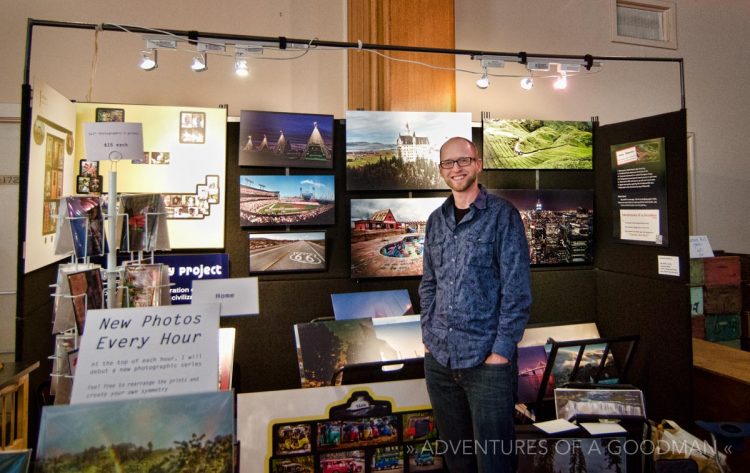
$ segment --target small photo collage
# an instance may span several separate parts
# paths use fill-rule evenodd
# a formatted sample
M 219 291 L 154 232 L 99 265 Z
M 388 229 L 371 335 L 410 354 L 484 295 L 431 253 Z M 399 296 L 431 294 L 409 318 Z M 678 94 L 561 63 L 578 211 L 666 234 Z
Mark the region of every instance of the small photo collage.
M 269 463 L 269 470 L 273 473 L 289 472 L 306 473 L 365 473 L 385 471 L 389 473 L 444 471 L 444 461 L 436 441 L 438 436 L 432 410 L 425 410 L 374 416 L 337 419 L 325 419 L 301 422 L 279 423 L 272 426 L 273 451 Z
M 99 172 L 99 161 L 93 161 L 81 160 L 79 163 L 79 172 L 76 178 L 76 194 L 88 194 L 97 195 L 102 192 L 102 178 Z

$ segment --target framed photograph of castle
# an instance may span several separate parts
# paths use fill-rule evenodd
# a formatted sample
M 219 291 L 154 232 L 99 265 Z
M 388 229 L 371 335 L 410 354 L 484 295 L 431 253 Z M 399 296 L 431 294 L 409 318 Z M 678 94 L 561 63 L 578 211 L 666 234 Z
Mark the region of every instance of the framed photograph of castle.
M 522 169 L 591 170 L 593 161 L 593 131 L 592 123 L 587 121 L 563 121 L 520 119 L 484 119 L 483 124 L 483 169 Z
M 333 169 L 333 115 L 322 115 L 256 111 L 243 111 L 240 116 L 239 166 L 248 166 Z
M 420 276 L 422 272 L 422 257 L 426 223 L 430 213 L 444 203 L 445 197 L 432 198 L 355 199 L 351 199 L 350 227 L 351 231 L 351 279 L 410 276 Z
M 593 224 L 593 190 L 552 190 L 548 189 L 532 190 L 521 189 L 505 190 L 492 189 L 488 192 L 504 198 L 512 203 L 519 211 L 525 228 L 532 265 L 550 265 L 593 264 L 594 233 Z
M 348 111 L 346 115 L 346 154 L 347 190 L 353 191 L 366 190 L 393 190 L 448 189 L 439 172 L 439 150 L 443 143 L 453 136 L 460 136 L 472 140 L 471 113 L 420 112 Z
M 249 242 L 249 265 L 250 273 L 324 271 L 326 267 L 326 239 L 324 230 L 319 232 L 288 232 L 266 233 L 252 233 L 248 234 Z
M 335 198 L 334 175 L 240 175 L 240 226 L 332 225 L 335 223 Z

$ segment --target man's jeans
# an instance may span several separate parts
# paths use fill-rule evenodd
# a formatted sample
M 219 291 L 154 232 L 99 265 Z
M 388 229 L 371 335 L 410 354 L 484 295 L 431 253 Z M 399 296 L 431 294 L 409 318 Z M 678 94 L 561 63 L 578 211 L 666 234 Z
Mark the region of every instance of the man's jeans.
M 516 461 L 513 446 L 515 438 L 513 416 L 517 385 L 515 363 L 496 365 L 484 364 L 468 369 L 451 369 L 441 366 L 428 351 L 424 359 L 426 384 L 440 435 L 439 451 L 447 450 L 445 456 L 450 473 L 509 473 L 515 471 Z

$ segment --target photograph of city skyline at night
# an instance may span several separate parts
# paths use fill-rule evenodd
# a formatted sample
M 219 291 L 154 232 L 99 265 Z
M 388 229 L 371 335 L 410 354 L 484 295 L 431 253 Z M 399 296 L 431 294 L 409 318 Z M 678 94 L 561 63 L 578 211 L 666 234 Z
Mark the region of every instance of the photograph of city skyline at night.
M 331 169 L 333 153 L 333 115 L 302 114 L 296 113 L 249 111 L 242 110 L 240 116 L 239 159 L 239 166 L 285 167 Z
M 515 189 L 512 190 L 488 190 L 493 194 L 504 198 L 512 203 L 519 211 L 524 225 L 530 252 L 531 265 L 593 264 L 593 190 L 537 190 Z
M 240 180 L 240 226 L 316 225 L 333 225 L 335 221 L 335 192 L 333 175 L 241 175 Z

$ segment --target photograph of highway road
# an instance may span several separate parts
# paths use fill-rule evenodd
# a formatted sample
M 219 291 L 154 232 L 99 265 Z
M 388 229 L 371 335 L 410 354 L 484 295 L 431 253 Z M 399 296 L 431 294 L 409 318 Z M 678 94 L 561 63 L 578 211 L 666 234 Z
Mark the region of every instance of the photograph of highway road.
M 297 233 L 265 233 L 249 235 L 249 264 L 250 272 L 305 271 L 324 271 L 326 267 L 325 232 L 299 232 Z

